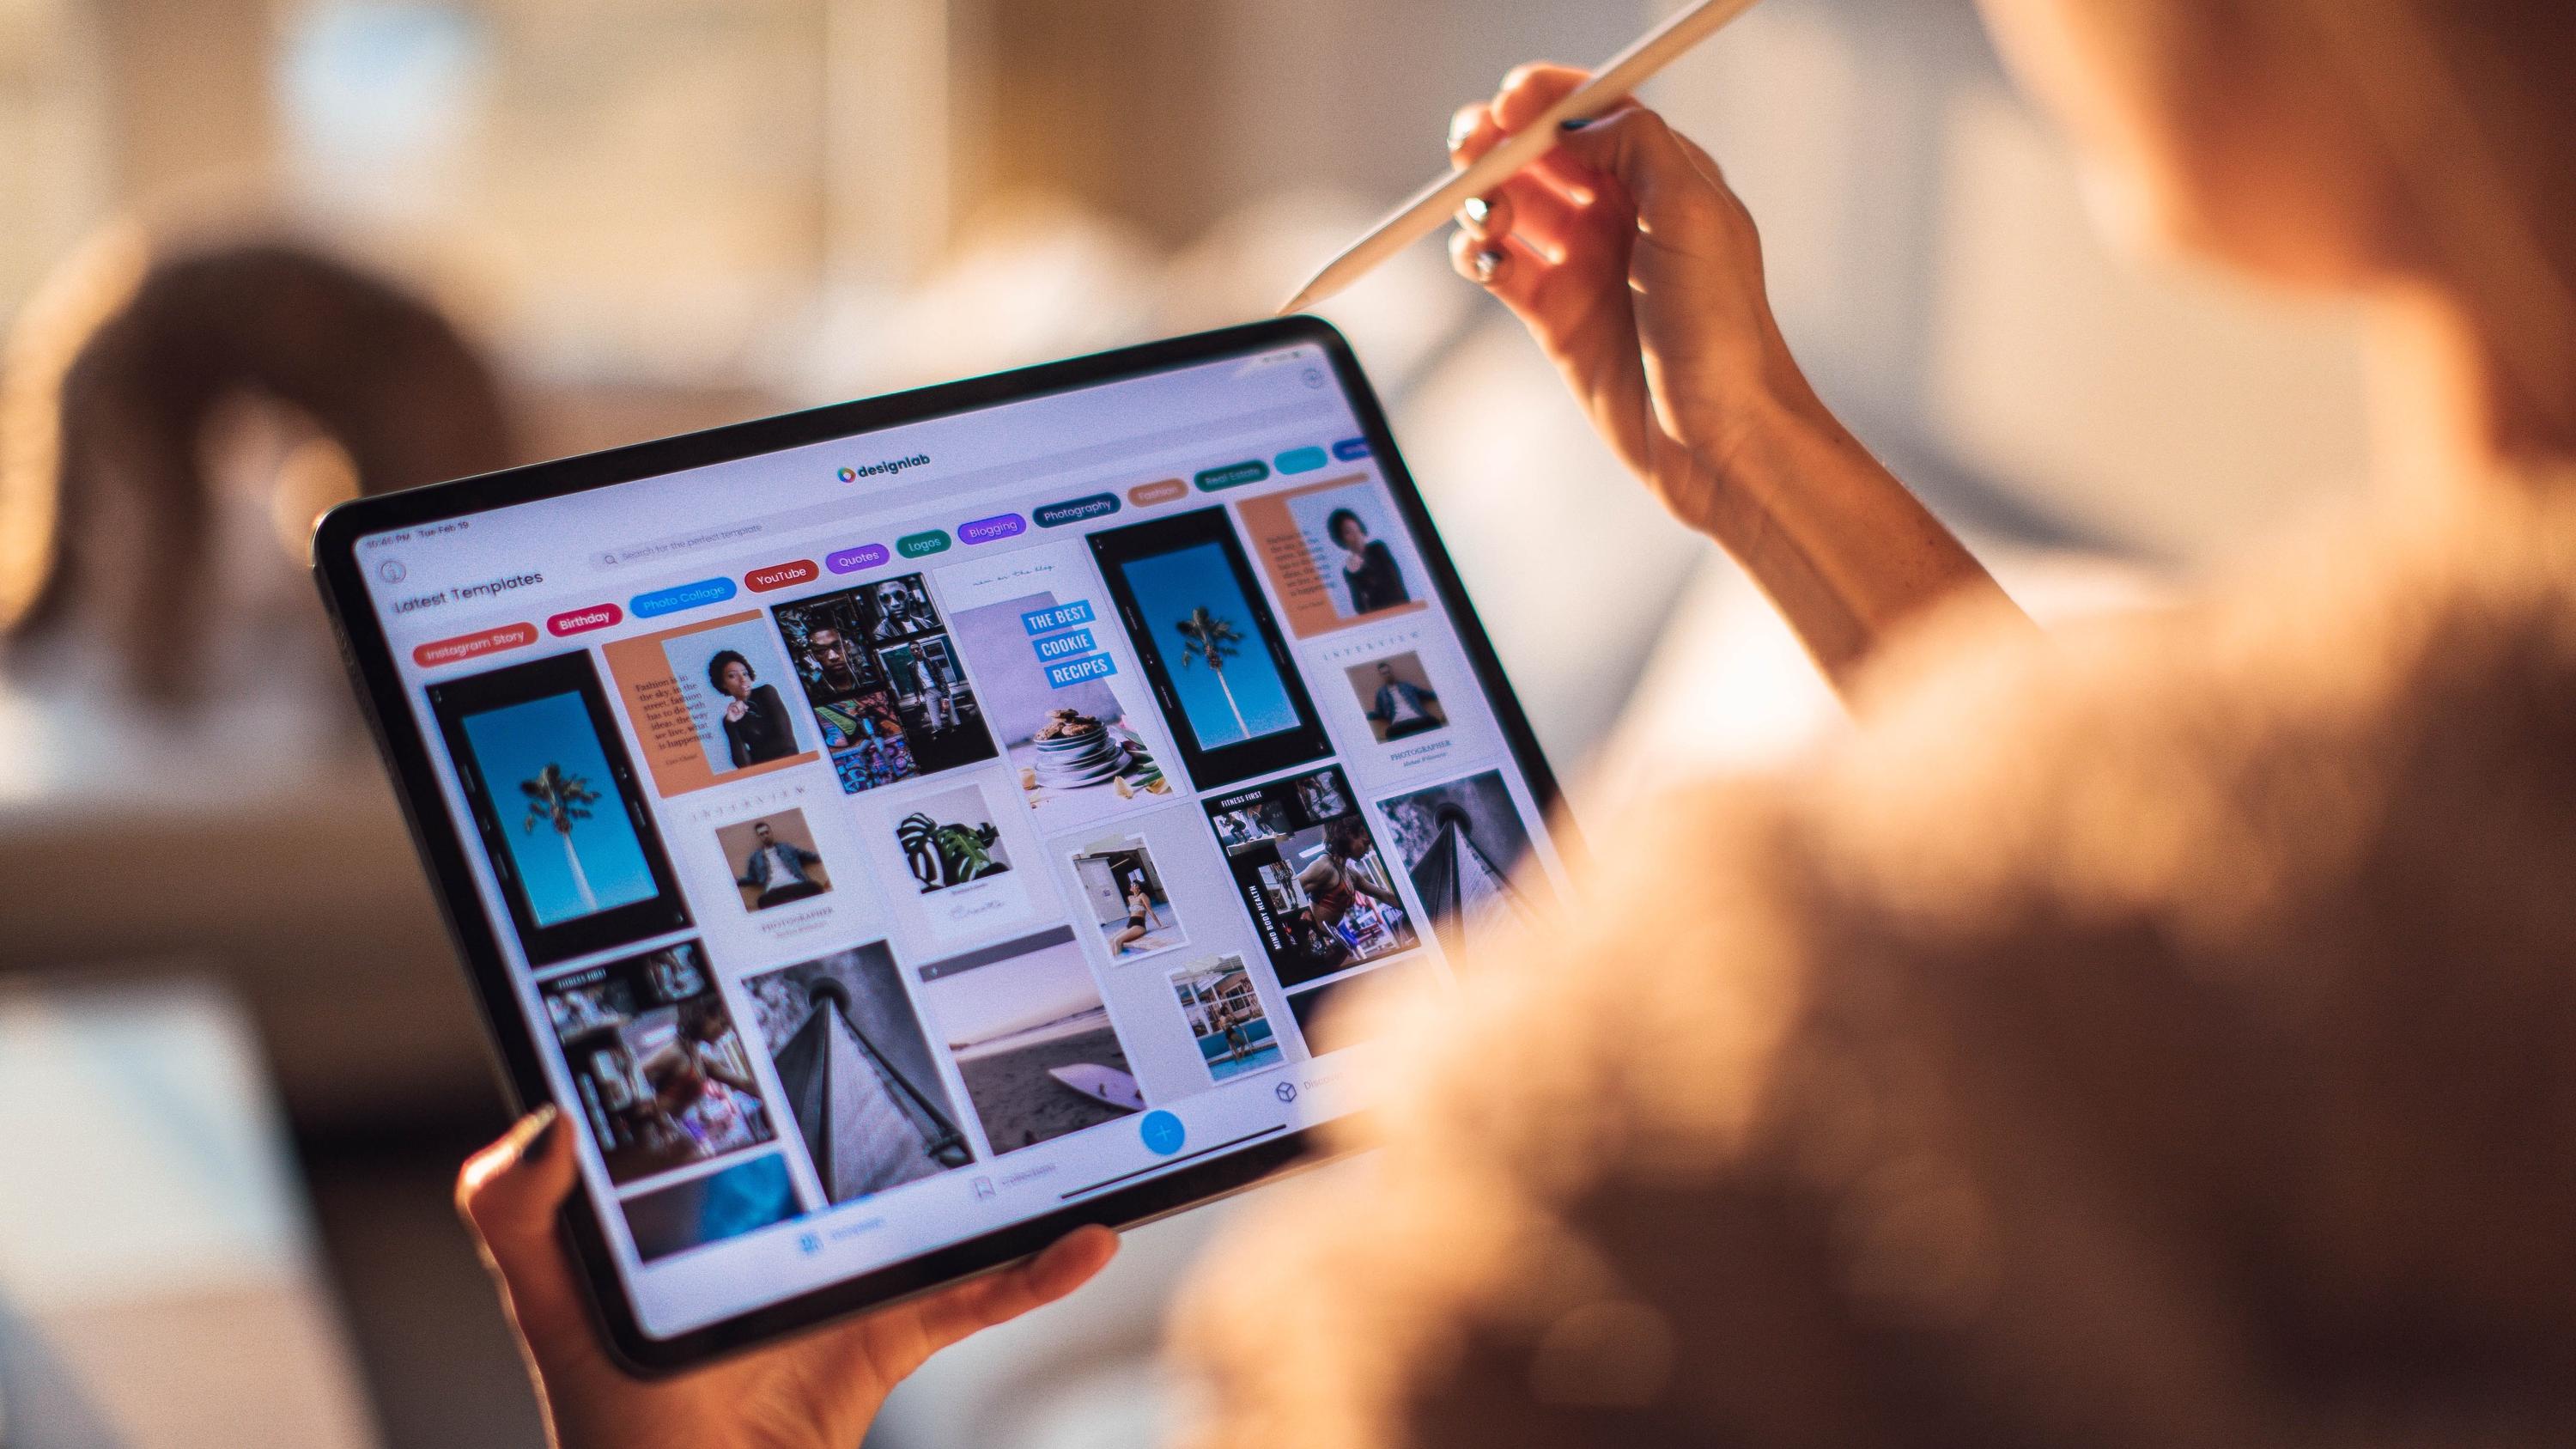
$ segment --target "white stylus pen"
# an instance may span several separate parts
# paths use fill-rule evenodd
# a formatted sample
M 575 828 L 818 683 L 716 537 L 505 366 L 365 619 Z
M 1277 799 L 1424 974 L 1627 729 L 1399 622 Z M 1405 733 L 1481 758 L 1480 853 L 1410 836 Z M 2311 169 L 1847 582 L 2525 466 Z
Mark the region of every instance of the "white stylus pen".
M 1601 116 L 1683 54 L 1752 7 L 1756 0 L 1699 0 L 1664 21 L 1598 69 L 1591 80 L 1468 167 L 1430 184 L 1321 269 L 1278 309 L 1278 316 L 1293 313 L 1335 294 L 1397 252 L 1437 229 L 1469 199 L 1492 189 L 1555 147 L 1563 122 Z

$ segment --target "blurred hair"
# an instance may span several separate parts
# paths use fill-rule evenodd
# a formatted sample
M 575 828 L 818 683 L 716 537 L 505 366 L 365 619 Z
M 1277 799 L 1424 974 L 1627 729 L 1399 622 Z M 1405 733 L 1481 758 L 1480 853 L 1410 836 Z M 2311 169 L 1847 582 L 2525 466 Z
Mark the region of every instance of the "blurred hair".
M 742 666 L 747 679 L 756 680 L 756 671 L 744 655 L 736 650 L 727 649 L 718 652 L 710 658 L 706 670 L 710 684 L 720 693 L 724 692 L 724 674 L 729 665 L 738 664 Z
M 1327 531 L 1329 536 L 1338 541 L 1343 525 L 1347 523 L 1358 526 L 1365 536 L 1368 532 L 1367 526 L 1353 510 L 1346 508 L 1336 508 L 1327 517 Z
M 11 336 L 0 402 L 0 636 L 33 631 L 65 615 L 74 595 L 96 611 L 139 675 L 164 692 L 186 692 L 187 677 L 144 667 L 173 618 L 192 618 L 208 599 L 213 486 L 200 459 L 201 438 L 216 407 L 237 395 L 268 395 L 300 411 L 346 454 L 359 492 L 380 493 L 500 467 L 509 460 L 511 430 L 495 373 L 437 308 L 390 283 L 298 246 L 267 242 L 162 252 L 131 223 L 112 228 L 60 270 L 28 305 Z
M 2296 0 L 2299 39 L 2318 46 L 2330 75 L 2351 94 L 2395 178 L 2422 265 L 2471 308 L 2516 403 L 2565 431 L 2576 430 L 2576 7 L 2567 0 Z M 2228 0 L 2232 5 L 2271 9 L 2276 0 Z

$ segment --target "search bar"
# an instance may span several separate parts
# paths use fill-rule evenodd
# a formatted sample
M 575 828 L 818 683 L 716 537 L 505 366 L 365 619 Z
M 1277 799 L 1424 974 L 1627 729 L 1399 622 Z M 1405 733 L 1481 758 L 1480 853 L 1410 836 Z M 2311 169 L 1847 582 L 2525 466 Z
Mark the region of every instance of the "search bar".
M 1230 440 L 1304 424 L 1340 424 L 1345 415 L 1339 406 L 1321 401 L 1304 401 L 1083 446 L 1061 452 L 973 470 L 937 480 L 938 492 L 904 500 L 905 506 L 971 502 L 978 484 L 1008 483 L 1005 491 L 1017 493 L 1091 464 L 1118 463 L 1128 472 L 1159 454 L 1181 451 L 1204 455 Z M 652 561 L 884 512 L 902 489 L 916 488 L 923 480 L 889 482 L 866 496 L 835 500 L 617 546 L 592 555 L 600 568 Z

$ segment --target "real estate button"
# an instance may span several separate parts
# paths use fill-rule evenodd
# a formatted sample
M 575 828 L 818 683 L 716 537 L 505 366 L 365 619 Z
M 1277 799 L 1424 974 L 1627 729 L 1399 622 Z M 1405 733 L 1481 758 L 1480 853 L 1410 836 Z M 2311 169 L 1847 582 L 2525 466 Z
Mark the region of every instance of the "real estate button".
M 1270 472 L 1268 465 L 1258 460 L 1247 461 L 1202 471 L 1196 474 L 1196 485 L 1203 491 L 1212 492 L 1259 482 L 1267 478 Z
M 546 622 L 547 631 L 559 637 L 601 628 L 610 627 L 622 622 L 625 613 L 614 602 L 604 602 L 587 608 L 569 611 L 552 616 Z
M 743 577 L 744 584 L 755 592 L 765 592 L 811 580 L 819 576 L 818 566 L 811 559 L 801 559 L 789 563 L 752 570 Z
M 533 624 L 521 622 L 472 634 L 421 644 L 412 651 L 416 664 L 425 668 L 457 663 L 491 653 L 524 646 L 537 640 L 537 631 Z

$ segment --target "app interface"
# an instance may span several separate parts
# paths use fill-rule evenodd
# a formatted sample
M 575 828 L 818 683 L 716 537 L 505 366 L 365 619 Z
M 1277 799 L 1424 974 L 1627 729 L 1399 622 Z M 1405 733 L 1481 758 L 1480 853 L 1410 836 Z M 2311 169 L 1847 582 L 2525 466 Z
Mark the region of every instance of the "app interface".
M 1078 389 L 360 539 L 356 553 L 556 1096 L 578 1127 L 582 1165 L 646 1332 L 668 1337 L 1320 1122 L 1352 1106 L 1347 1066 L 1374 1046 L 1326 1007 L 1357 981 L 1428 993 L 1450 989 L 1450 964 L 1530 913 L 1561 877 L 1534 800 L 1325 354 L 1303 345 Z

